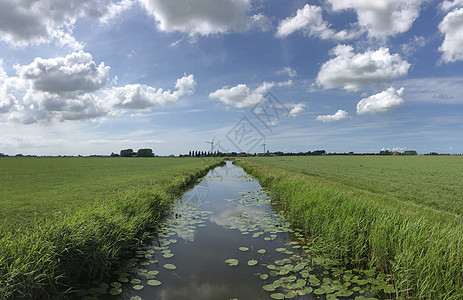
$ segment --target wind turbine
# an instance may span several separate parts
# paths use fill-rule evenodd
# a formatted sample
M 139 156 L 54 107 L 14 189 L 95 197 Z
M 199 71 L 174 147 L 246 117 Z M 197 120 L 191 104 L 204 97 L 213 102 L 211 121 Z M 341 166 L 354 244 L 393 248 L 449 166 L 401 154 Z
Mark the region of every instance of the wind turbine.
M 264 143 L 262 145 L 264 148 L 264 155 L 266 155 L 266 150 L 265 146 L 266 148 L 265 138 L 264 136 Z
M 214 141 L 216 137 L 214 137 L 212 141 L 208 142 L 210 141 L 207 141 L 205 142 L 211 144 L 211 153 L 213 153 L 214 145 Z

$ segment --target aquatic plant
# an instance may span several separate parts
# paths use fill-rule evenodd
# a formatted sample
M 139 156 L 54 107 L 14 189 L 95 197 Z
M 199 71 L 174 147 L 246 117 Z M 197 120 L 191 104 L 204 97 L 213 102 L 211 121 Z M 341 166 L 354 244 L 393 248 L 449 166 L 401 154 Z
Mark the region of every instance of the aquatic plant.
M 445 211 L 439 211 L 424 205 L 418 205 L 392 197 L 335 181 L 302 174 L 296 171 L 285 170 L 267 165 L 265 160 L 242 160 L 238 162 L 249 173 L 256 177 L 265 188 L 269 189 L 270 194 L 277 204 L 294 226 L 302 229 L 309 242 L 311 253 L 319 254 L 339 262 L 345 266 L 369 269 L 373 267 L 377 270 L 392 276 L 396 297 L 423 299 L 463 299 L 463 256 L 461 250 L 463 224 L 461 216 Z

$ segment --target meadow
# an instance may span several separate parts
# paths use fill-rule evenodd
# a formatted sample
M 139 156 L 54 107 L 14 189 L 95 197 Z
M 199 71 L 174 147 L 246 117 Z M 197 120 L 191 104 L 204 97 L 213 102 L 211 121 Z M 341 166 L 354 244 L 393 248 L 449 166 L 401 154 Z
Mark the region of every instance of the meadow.
M 38 299 L 64 296 L 76 285 L 108 277 L 123 256 L 137 248 L 156 227 L 177 197 L 214 167 L 221 163 L 221 159 L 209 158 L 202 159 L 192 158 L 0 158 L 0 299 L 15 298 Z
M 116 158 L 73 158 L 0 158 L 0 220 L 7 220 L 7 223 L 16 227 L 26 225 L 38 218 L 49 217 L 54 214 L 60 214 L 80 207 L 99 202 L 116 195 L 121 192 L 133 191 L 143 188 L 153 188 L 167 184 L 174 176 L 192 173 L 196 169 L 203 166 L 205 161 L 192 158 Z
M 241 159 L 237 162 L 249 173 L 257 177 L 262 185 L 268 189 L 271 195 L 288 218 L 296 227 L 301 228 L 310 239 L 313 254 L 331 258 L 346 266 L 357 268 L 371 268 L 390 275 L 395 288 L 396 297 L 400 299 L 463 299 L 463 254 L 461 248 L 463 236 L 463 189 L 461 182 L 463 171 L 463 158 L 448 156 L 431 157 L 426 156 L 406 157 L 348 156 L 323 156 L 319 157 L 266 157 Z

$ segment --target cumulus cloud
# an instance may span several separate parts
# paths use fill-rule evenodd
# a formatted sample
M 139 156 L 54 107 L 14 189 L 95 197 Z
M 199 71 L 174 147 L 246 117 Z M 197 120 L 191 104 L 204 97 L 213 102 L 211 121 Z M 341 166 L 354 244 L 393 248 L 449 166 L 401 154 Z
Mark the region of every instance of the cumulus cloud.
M 48 122 L 54 120 L 70 120 L 91 119 L 104 115 L 106 111 L 98 105 L 98 99 L 93 93 L 106 85 L 109 69 L 104 63 L 96 64 L 89 53 L 80 51 L 69 54 L 65 57 L 60 57 L 47 59 L 37 58 L 29 65 L 17 65 L 15 68 L 18 76 L 8 77 L 3 71 L 1 77 L 0 102 L 1 112 L 6 115 L 8 121 L 26 124 L 30 124 L 42 121 Z
M 371 84 L 385 82 L 407 74 L 410 67 L 409 63 L 401 58 L 400 54 L 395 54 L 391 55 L 388 48 L 381 48 L 375 51 L 367 51 L 363 53 L 354 54 L 352 46 L 344 45 L 339 45 L 332 49 L 332 53 L 335 57 L 322 65 L 316 80 L 317 84 L 326 89 L 341 87 L 348 91 L 357 91 Z
M 408 31 L 419 16 L 421 4 L 428 0 L 383 0 L 379 1 L 363 0 L 328 0 L 334 11 L 353 10 L 357 13 L 358 24 L 363 28 L 368 31 L 368 35 L 371 37 L 381 38 L 394 35 Z
M 106 91 L 105 90 L 104 104 L 102 104 L 110 109 L 145 109 L 157 106 L 163 106 L 177 102 L 180 97 L 187 94 L 191 94 L 195 91 L 196 82 L 193 75 L 186 75 L 176 81 L 176 91 L 164 90 L 161 88 L 156 89 L 150 86 L 137 84 L 126 85 L 122 87 L 114 87 Z
M 329 39 L 342 40 L 353 38 L 359 34 L 355 32 L 349 32 L 345 30 L 337 32 L 330 28 L 332 26 L 322 18 L 322 8 L 318 6 L 306 4 L 302 9 L 298 9 L 294 17 L 289 17 L 279 23 L 276 36 L 280 38 L 283 38 L 297 31 L 301 31 L 308 36 L 315 36 L 325 40 Z
M 448 11 L 454 9 L 454 8 L 463 7 L 463 0 L 458 0 L 450 1 L 446 0 L 442 2 L 440 8 L 444 11 Z
M 347 119 L 349 118 L 348 114 L 349 113 L 343 110 L 339 110 L 333 115 L 321 115 L 317 117 L 316 118 L 317 121 L 322 121 L 320 122 L 328 123 L 342 120 Z
M 16 67 L 20 77 L 30 81 L 33 90 L 58 94 L 62 96 L 72 94 L 74 95 L 87 93 L 95 91 L 106 85 L 110 68 L 102 62 L 97 66 L 93 60 L 91 54 L 81 51 L 69 54 L 65 57 L 50 58 L 50 59 L 37 58 L 30 64 L 26 66 L 20 66 Z
M 209 94 L 209 98 L 217 99 L 226 104 L 234 106 L 238 108 L 248 107 L 262 102 L 265 100 L 264 95 L 255 91 L 251 91 L 246 84 L 240 84 L 236 86 L 231 88 L 225 88 L 219 89 L 214 92 Z
M 265 101 L 265 93 L 273 87 L 276 86 L 280 87 L 285 86 L 291 86 L 293 81 L 289 80 L 285 82 L 265 82 L 260 85 L 256 89 L 252 90 L 245 84 L 239 84 L 231 88 L 225 87 L 209 94 L 210 99 L 217 99 L 225 104 L 233 106 L 237 108 L 249 107 Z
M 153 16 L 158 23 L 159 30 L 168 32 L 177 31 L 193 34 L 199 34 L 206 35 L 220 33 L 226 33 L 230 31 L 235 31 L 242 32 L 256 27 L 264 30 L 268 29 L 270 22 L 268 18 L 261 14 L 256 14 L 252 15 L 248 14 L 252 10 L 251 0 L 171 0 L 167 1 L 163 0 L 139 0 L 143 5 L 148 13 Z
M 3 68 L 3 63 L 0 59 L 0 120 L 17 123 L 28 124 L 57 121 L 94 119 L 109 114 L 117 114 L 117 110 L 136 109 L 143 109 L 176 102 L 181 96 L 194 93 L 196 82 L 193 75 L 186 75 L 178 79 L 175 85 L 176 91 L 157 89 L 149 86 L 136 84 L 117 87 L 104 88 L 108 81 L 109 68 L 103 62 L 96 64 L 89 53 L 80 51 L 69 54 L 65 57 L 60 57 L 47 59 L 37 58 L 29 65 L 16 65 L 17 76 L 8 77 Z
M 447 14 L 439 25 L 438 27 L 441 32 L 445 36 L 442 44 L 439 49 L 439 51 L 443 52 L 442 56 L 442 60 L 447 63 L 452 62 L 459 61 L 463 60 L 463 8 L 458 8 L 460 9 L 455 9 Z
M 382 92 L 363 99 L 358 102 L 357 107 L 357 114 L 370 114 L 394 112 L 396 108 L 404 104 L 404 99 L 402 98 L 404 89 L 403 87 L 398 90 L 392 87 Z
M 304 111 L 304 107 L 307 105 L 304 103 L 299 103 L 295 105 L 294 106 L 288 114 L 290 116 L 295 117 L 303 113 Z
M 134 1 L 128 0 L 123 0 L 115 4 L 110 0 L 70 0 L 66 1 L 52 0 L 0 0 L 0 38 L 10 44 L 17 46 L 26 46 L 30 44 L 37 44 L 49 41 L 56 38 L 59 44 L 81 49 L 82 44 L 76 42 L 72 36 L 72 26 L 79 18 L 86 17 L 96 19 L 102 22 L 106 22 L 131 6 Z

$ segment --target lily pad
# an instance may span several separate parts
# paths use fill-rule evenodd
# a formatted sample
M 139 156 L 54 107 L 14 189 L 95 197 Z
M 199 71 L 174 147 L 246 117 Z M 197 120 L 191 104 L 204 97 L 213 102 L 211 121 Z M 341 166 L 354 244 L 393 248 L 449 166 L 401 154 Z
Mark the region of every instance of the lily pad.
M 262 274 L 258 277 L 260 277 L 260 279 L 264 280 L 268 279 L 269 275 L 267 274 Z
M 273 265 L 267 265 L 267 268 L 271 270 L 275 270 L 277 268 Z
M 172 264 L 164 264 L 164 266 L 163 267 L 167 269 L 172 270 L 176 269 L 176 266 Z
M 313 293 L 317 295 L 320 295 L 325 294 L 325 290 L 320 288 L 318 288 L 314 290 Z
M 264 249 L 259 249 L 257 252 L 261 254 L 265 254 L 266 252 L 266 250 Z
M 258 261 L 253 259 L 251 260 L 249 260 L 247 264 L 250 266 L 253 266 L 258 264 Z
M 231 266 L 237 266 L 239 263 L 237 259 L 227 259 L 225 262 Z
M 136 290 L 140 290 L 144 288 L 144 286 L 142 285 L 137 285 L 133 286 L 133 289 Z
M 117 295 L 121 294 L 122 292 L 122 288 L 118 287 L 112 287 L 114 288 L 110 289 L 110 294 L 114 296 Z
M 161 282 L 157 280 L 149 280 L 147 283 L 148 285 L 153 286 L 157 286 L 161 285 Z
M 276 287 L 272 284 L 267 284 L 269 285 L 265 285 L 264 284 L 263 289 L 270 292 L 275 291 Z
M 239 247 L 239 250 L 244 252 L 249 251 L 249 248 L 247 247 Z
M 313 288 L 311 287 L 306 287 L 303 289 L 306 294 L 311 294 L 313 292 Z
M 285 295 L 281 293 L 273 293 L 272 295 L 271 293 L 271 298 L 274 299 L 284 299 L 285 297 Z
M 291 299 L 297 296 L 298 294 L 298 292 L 296 291 L 291 291 L 289 292 L 285 295 L 286 300 L 287 299 Z

